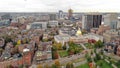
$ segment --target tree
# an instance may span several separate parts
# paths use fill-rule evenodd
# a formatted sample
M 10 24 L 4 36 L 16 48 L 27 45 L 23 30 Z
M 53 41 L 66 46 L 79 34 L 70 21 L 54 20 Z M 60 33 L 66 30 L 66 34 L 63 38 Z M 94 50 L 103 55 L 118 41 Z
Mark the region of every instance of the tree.
M 103 63 L 101 59 L 97 64 L 97 65 L 102 66 Z
M 69 46 L 74 46 L 76 44 L 72 41 L 70 41 L 68 42 Z
M 94 53 L 96 53 L 96 47 L 94 50 Z
M 47 64 L 46 63 L 45 68 L 52 68 Z
M 58 51 L 52 51 L 52 59 L 58 59 L 59 57 L 58 53 L 56 52 Z
M 68 51 L 69 55 L 73 55 L 75 51 L 74 50 L 73 48 L 69 48 Z
M 88 62 L 92 62 L 92 60 L 88 53 L 85 55 L 85 56 Z
M 118 66 L 120 65 L 120 60 L 117 60 L 119 61 L 115 63 L 117 67 Z
M 57 49 L 62 50 L 62 44 L 60 43 L 55 44 L 57 45 Z
M 11 65 L 9 65 L 5 68 L 15 68 Z
M 91 55 L 93 55 L 93 51 L 91 51 Z
M 67 46 L 65 44 L 62 48 L 64 49 L 62 50 L 66 50 L 67 48 Z
M 3 37 L 5 38 L 5 42 L 8 43 L 8 42 L 12 42 L 12 41 L 11 37 L 7 36 Z
M 54 64 L 53 63 L 52 68 L 59 68 Z
M 54 43 L 53 46 L 54 47 L 58 50 L 61 50 L 62 48 L 62 44 L 60 43 Z
M 17 45 L 16 47 L 12 48 L 11 50 L 11 54 L 13 54 L 13 55 L 19 52 L 18 49 Z
M 0 57 L 2 54 L 3 50 L 4 49 L 0 48 Z
M 56 47 L 52 47 L 52 51 L 57 51 L 57 48 Z
M 90 62 L 92 62 L 92 60 L 90 56 L 88 58 L 87 56 L 87 61 Z
M 23 68 L 23 65 L 19 65 L 18 68 Z
M 99 40 L 95 43 L 95 47 L 98 48 L 103 47 L 103 42 L 100 40 Z
M 42 68 L 44 67 L 40 64 L 36 67 L 38 68 Z
M 56 66 L 60 66 L 60 64 L 59 60 L 55 60 L 55 64 Z
M 13 42 L 13 45 L 16 46 L 17 44 L 17 42 Z
M 69 62 L 68 64 L 67 62 L 66 68 L 74 68 L 73 63 Z
M 94 59 L 96 62 L 101 59 L 101 56 L 98 54 L 96 54 L 96 57 Z
M 77 47 L 75 47 L 75 51 L 74 54 L 76 54 L 80 52 L 80 49 Z
M 45 42 L 48 42 L 48 39 L 44 39 L 41 41 Z

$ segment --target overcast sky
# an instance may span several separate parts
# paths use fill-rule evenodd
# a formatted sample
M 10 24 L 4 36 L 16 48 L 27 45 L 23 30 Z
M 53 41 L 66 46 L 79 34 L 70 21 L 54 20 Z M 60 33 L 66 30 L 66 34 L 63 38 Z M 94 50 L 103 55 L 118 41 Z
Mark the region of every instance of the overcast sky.
M 88 11 L 89 12 L 93 11 L 98 12 L 96 11 L 101 12 L 106 12 L 104 11 L 108 12 L 108 11 L 112 12 L 116 11 L 114 12 L 120 12 L 120 0 L 0 0 L 0 12 L 57 12 L 58 10 L 62 10 L 66 12 L 69 8 L 73 9 L 75 13 L 76 12 L 84 12 Z

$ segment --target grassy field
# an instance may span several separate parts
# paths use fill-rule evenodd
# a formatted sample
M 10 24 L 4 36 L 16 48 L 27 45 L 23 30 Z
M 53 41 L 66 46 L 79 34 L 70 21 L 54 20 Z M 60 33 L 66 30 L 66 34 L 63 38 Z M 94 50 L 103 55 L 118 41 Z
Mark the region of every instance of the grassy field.
M 102 68 L 114 68 L 112 66 L 103 60 L 99 60 L 97 63 L 97 65 L 101 66 L 99 67 Z M 89 68 L 89 67 L 88 63 L 81 65 L 75 68 Z
M 89 68 L 89 67 L 88 63 L 81 65 L 75 68 Z
M 60 56 L 60 57 L 64 57 L 68 56 L 68 52 L 65 50 L 60 50 L 62 51 L 58 51 L 58 52 Z
M 99 60 L 97 63 L 97 65 L 101 66 L 99 67 L 102 68 L 114 68 L 112 66 L 103 60 Z

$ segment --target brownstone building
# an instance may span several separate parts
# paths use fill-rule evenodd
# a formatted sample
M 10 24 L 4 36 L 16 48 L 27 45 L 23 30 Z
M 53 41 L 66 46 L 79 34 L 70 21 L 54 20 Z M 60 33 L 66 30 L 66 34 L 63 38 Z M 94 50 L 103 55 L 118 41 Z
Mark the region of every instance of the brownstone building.
M 31 51 L 25 53 L 24 52 L 23 57 L 17 59 L 9 60 L 1 62 L 0 63 L 0 68 L 5 68 L 9 66 L 10 65 L 12 65 L 14 67 L 18 67 L 19 65 L 23 65 L 24 64 L 29 66 L 29 64 L 30 66 L 32 61 L 33 55 L 34 53 Z

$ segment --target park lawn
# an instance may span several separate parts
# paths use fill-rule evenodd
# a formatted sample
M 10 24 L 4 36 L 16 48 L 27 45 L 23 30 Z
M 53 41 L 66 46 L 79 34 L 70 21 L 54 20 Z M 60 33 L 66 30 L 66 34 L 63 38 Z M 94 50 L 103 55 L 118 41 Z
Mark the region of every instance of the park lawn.
M 88 63 L 84 64 L 83 64 L 75 68 L 89 68 L 89 67 Z
M 100 68 L 114 68 L 112 66 L 105 61 L 103 60 L 99 60 L 97 63 L 97 64 L 102 63 L 102 65 L 100 65 Z
M 58 51 L 58 52 L 60 56 L 60 57 L 64 57 L 68 56 L 68 52 L 65 50 L 62 50 Z

